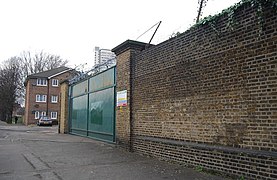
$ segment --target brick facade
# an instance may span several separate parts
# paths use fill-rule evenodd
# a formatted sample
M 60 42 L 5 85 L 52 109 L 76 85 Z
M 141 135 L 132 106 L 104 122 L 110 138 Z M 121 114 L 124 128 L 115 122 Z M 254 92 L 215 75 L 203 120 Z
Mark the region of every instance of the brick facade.
M 132 101 L 133 100 L 129 97 L 132 97 L 131 92 L 131 77 L 130 75 L 132 71 L 132 58 L 136 53 L 140 52 L 144 48 L 146 44 L 144 43 L 137 42 L 128 40 L 120 45 L 116 48 L 114 50 L 117 56 L 117 59 L 120 59 L 120 61 L 117 61 L 116 81 L 117 87 L 116 85 L 117 92 L 120 91 L 127 90 L 127 106 L 121 108 L 117 107 L 116 116 L 116 139 L 117 143 L 121 145 L 123 147 L 130 150 L 131 144 L 131 131 L 132 121 L 131 113 L 130 113 L 132 110 L 130 105 Z
M 206 169 L 254 179 L 276 179 L 277 169 L 277 75 L 277 19 L 276 10 L 269 6 L 263 8 L 263 16 L 262 26 L 257 14 L 257 7 L 246 3 L 237 9 L 234 18 L 233 30 L 227 26 L 228 18 L 226 13 L 218 17 L 212 22 L 196 26 L 176 37 L 141 52 L 131 54 L 134 47 L 139 42 L 126 41 L 130 48 L 123 48 L 124 43 L 113 49 L 117 55 L 117 91 L 128 89 L 131 102 L 127 108 L 117 112 L 116 128 L 118 143 L 128 141 L 130 148 L 136 152 L 194 166 L 200 166 Z
M 60 85 L 56 86 L 52 86 L 52 79 L 58 79 L 59 81 L 60 82 L 70 77 L 70 72 L 66 72 L 62 74 L 60 74 L 47 80 L 47 86 L 37 86 L 37 78 L 28 79 L 26 83 L 26 93 L 24 123 L 25 125 L 34 124 L 38 123 L 36 118 L 35 120 L 35 116 L 34 112 L 36 111 L 43 112 L 41 111 L 48 113 L 48 116 L 52 115 L 49 113 L 53 112 L 57 112 L 57 119 L 53 121 L 57 122 L 59 118 L 60 112 L 60 102 L 59 104 L 60 98 Z M 47 101 L 45 102 L 36 102 L 36 94 L 47 95 Z M 58 102 L 56 103 L 52 103 L 51 100 L 51 96 L 58 96 Z
M 69 90 L 68 81 L 65 81 L 60 84 L 61 93 L 60 91 L 60 111 L 59 128 L 59 133 L 65 134 L 69 132 L 68 121 L 69 116 L 68 109 L 68 98 Z

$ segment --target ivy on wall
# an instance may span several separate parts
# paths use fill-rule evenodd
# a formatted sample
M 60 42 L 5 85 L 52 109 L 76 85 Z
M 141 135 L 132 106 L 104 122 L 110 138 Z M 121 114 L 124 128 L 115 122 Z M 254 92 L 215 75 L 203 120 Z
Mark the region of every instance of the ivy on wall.
M 220 17 L 226 14 L 227 14 L 228 19 L 226 25 L 229 30 L 233 31 L 236 24 L 234 16 L 236 12 L 239 8 L 245 4 L 250 3 L 251 7 L 256 7 L 256 14 L 258 19 L 259 29 L 260 35 L 263 30 L 264 18 L 263 19 L 264 11 L 264 7 L 269 4 L 270 7 L 274 9 L 277 14 L 277 0 L 241 0 L 241 1 L 230 7 L 224 10 L 220 13 L 213 16 L 208 16 L 202 19 L 197 23 L 191 27 L 191 29 L 206 24 L 210 26 L 218 36 L 220 35 L 220 31 L 215 28 L 216 20 Z M 174 33 L 169 37 L 172 38 L 180 35 L 182 33 L 176 32 L 178 33 Z
M 256 10 L 258 21 L 260 27 L 260 31 L 262 31 L 263 21 L 263 14 L 265 5 L 270 4 L 271 8 L 275 9 L 275 10 L 277 14 L 277 0 L 243 0 L 224 10 L 220 13 L 216 15 L 203 18 L 200 22 L 195 25 L 196 26 L 207 24 L 209 24 L 216 33 L 219 34 L 219 33 L 215 28 L 215 22 L 217 18 L 227 13 L 228 18 L 227 27 L 232 30 L 234 29 L 235 24 L 234 15 L 238 8 L 247 3 L 251 3 L 249 4 L 253 7 L 257 7 Z

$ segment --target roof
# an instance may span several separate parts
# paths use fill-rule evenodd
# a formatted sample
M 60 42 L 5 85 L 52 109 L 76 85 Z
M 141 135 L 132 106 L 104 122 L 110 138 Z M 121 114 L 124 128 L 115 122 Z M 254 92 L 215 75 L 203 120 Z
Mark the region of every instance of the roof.
M 72 69 L 67 67 L 62 66 L 62 67 L 57 68 L 41 72 L 29 75 L 27 79 L 42 78 L 47 78 L 49 79 L 56 76 L 66 72 Z

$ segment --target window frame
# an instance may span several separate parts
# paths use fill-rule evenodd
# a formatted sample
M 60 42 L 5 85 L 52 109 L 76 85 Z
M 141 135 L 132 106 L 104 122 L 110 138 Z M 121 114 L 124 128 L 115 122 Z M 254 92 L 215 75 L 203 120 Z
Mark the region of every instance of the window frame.
M 47 86 L 47 79 L 39 78 L 37 80 L 37 84 L 35 85 L 40 86 Z
M 40 112 L 39 111 L 35 111 L 35 119 L 39 119 L 40 117 Z
M 41 116 L 46 116 L 46 112 L 44 111 L 42 111 L 41 114 Z
M 58 87 L 59 85 L 59 80 L 57 79 L 53 79 L 51 80 L 52 82 L 52 86 L 54 87 Z M 56 82 L 56 83 L 55 84 L 55 82 Z
M 53 119 L 57 119 L 58 115 L 58 112 L 54 111 L 56 112 L 51 112 L 50 114 L 50 118 Z
M 36 102 L 47 102 L 47 95 L 41 94 L 36 94 Z M 44 98 L 43 99 L 43 97 L 44 97 Z
M 51 103 L 58 103 L 58 96 L 56 95 L 51 95 Z M 54 101 L 55 100 L 57 101 Z

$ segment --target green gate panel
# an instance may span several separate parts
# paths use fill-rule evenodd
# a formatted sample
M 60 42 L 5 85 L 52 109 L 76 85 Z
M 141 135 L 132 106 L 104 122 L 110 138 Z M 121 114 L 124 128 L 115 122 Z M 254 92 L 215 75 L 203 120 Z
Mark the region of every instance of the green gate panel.
M 70 104 L 69 108 L 70 120 L 69 124 L 70 128 L 70 133 L 78 135 L 91 137 L 97 139 L 111 142 L 115 142 L 115 87 L 116 89 L 115 80 L 115 66 L 101 73 L 75 84 L 70 86 Z
M 72 100 L 72 113 L 71 117 L 72 121 L 71 126 L 72 132 L 77 131 L 81 133 L 82 135 L 86 135 L 87 125 L 87 96 L 79 96 L 81 97 L 77 97 Z
M 112 68 L 98 75 L 91 78 L 90 77 L 89 84 L 89 91 L 92 92 L 104 89 L 109 87 L 114 86 L 115 82 L 115 78 L 114 77 L 115 73 L 115 69 L 113 68 Z
M 108 140 L 113 137 L 114 129 L 114 118 L 115 120 L 114 113 L 114 86 L 113 88 L 109 88 L 101 91 L 98 91 L 89 95 L 89 118 L 88 126 L 89 136 L 91 136 L 97 138 L 103 138 L 106 140 Z
M 77 84 L 72 87 L 72 97 L 76 97 L 81 95 L 85 95 L 83 94 L 87 93 L 88 89 L 88 82 L 87 80 L 82 82 L 81 82 Z

